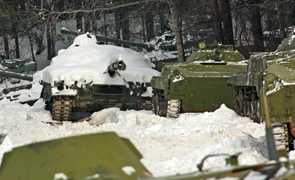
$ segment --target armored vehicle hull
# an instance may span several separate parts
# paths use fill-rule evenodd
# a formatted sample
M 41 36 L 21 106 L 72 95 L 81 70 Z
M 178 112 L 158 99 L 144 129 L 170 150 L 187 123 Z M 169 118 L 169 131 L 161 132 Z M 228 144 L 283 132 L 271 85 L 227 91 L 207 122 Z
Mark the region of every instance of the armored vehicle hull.
M 284 151 L 277 151 L 278 155 L 276 159 L 259 164 L 245 165 L 239 164 L 239 154 L 210 154 L 202 159 L 197 165 L 198 171 L 159 177 L 156 177 L 141 163 L 142 155 L 129 139 L 120 137 L 113 132 L 104 132 L 106 133 L 92 134 L 63 138 L 30 144 L 23 146 L 14 148 L 12 151 L 5 153 L 0 170 L 0 179 L 7 179 L 11 180 L 24 179 L 70 179 L 93 180 L 107 179 L 112 180 L 133 180 L 137 179 L 146 180 L 177 180 L 232 179 L 269 179 L 278 180 L 280 179 L 293 180 L 295 175 L 294 170 L 295 161 L 288 160 Z M 208 158 L 223 158 L 227 167 L 214 167 L 206 168 Z M 0 143 L 4 136 L 0 133 Z
M 222 103 L 231 108 L 235 107 L 234 106 L 232 93 L 234 88 L 226 86 L 226 83 L 232 74 L 237 71 L 243 71 L 246 67 L 246 63 L 241 62 L 245 58 L 238 52 L 233 50 L 232 46 L 221 46 L 211 49 L 210 48 L 193 53 L 185 64 L 175 63 L 166 64 L 163 68 L 161 76 L 155 77 L 152 78 L 151 84 L 153 88 L 153 110 L 155 114 L 174 118 L 178 117 L 179 113 L 188 112 L 197 112 L 212 111 L 218 108 Z
M 0 179 L 14 180 L 21 179 L 41 179 L 45 180 L 50 179 L 122 179 L 128 180 L 141 179 L 152 177 L 151 173 L 146 168 L 139 160 L 143 157 L 133 144 L 128 139 L 120 137 L 115 132 L 105 132 L 107 133 L 94 134 L 90 134 L 82 136 L 77 136 L 64 138 L 31 144 L 13 149 L 12 153 L 8 151 L 3 159 L 0 171 Z M 56 178 L 57 174 L 63 174 L 63 178 Z
M 62 121 L 71 119 L 71 111 L 94 112 L 104 108 L 113 107 L 117 107 L 123 110 L 130 109 L 151 109 L 151 96 L 152 98 L 150 83 L 151 77 L 160 73 L 153 69 L 153 65 L 150 61 L 134 51 L 126 48 L 109 45 L 100 45 L 96 44 L 95 36 L 89 34 L 85 34 L 77 37 L 72 45 L 68 49 L 60 51 L 57 57 L 53 58 L 52 64 L 45 69 L 43 73 L 43 80 L 42 82 L 43 88 L 41 96 L 46 102 L 46 108 L 51 111 L 53 119 Z
M 237 72 L 232 76 L 228 82 L 228 85 L 234 86 L 235 92 L 234 91 L 235 101 L 235 110 L 239 115 L 249 117 L 259 123 L 265 120 L 266 114 L 265 109 L 269 110 L 269 118 L 273 128 L 274 128 L 274 134 L 276 142 L 276 148 L 279 149 L 294 150 L 295 131 L 294 127 L 295 123 L 294 116 L 295 118 L 295 111 L 294 107 L 295 99 L 293 98 L 295 94 L 295 57 L 293 49 L 295 49 L 295 43 L 293 38 L 287 38 L 281 44 L 277 51 L 268 53 L 263 53 L 252 55 L 249 61 L 247 71 Z M 262 96 L 266 96 L 265 100 L 263 100 Z
M 51 91 L 51 85 L 43 82 L 43 93 L 42 97 L 47 100 L 46 103 L 46 109 L 51 111 L 53 120 L 70 120 L 72 112 L 93 112 L 101 110 L 105 108 L 116 107 L 120 108 L 122 110 L 133 109 L 137 110 L 144 109 L 151 109 L 151 97 L 143 97 L 135 95 L 130 95 L 131 93 L 130 89 L 125 86 L 121 86 L 111 85 L 113 86 L 105 85 L 93 85 L 92 87 L 84 88 L 77 88 L 77 96 L 63 95 L 48 95 Z

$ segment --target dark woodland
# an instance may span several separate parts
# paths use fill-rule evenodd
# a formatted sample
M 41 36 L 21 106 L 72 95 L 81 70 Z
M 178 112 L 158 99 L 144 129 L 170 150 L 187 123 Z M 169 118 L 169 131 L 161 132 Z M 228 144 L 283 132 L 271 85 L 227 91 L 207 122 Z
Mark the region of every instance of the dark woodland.
M 219 42 L 226 44 L 233 44 L 235 48 L 239 50 L 248 58 L 250 52 L 259 51 L 274 51 L 284 38 L 292 35 L 295 22 L 295 3 L 291 0 L 172 0 L 62 0 L 2 0 L 0 3 L 0 50 L 9 58 L 12 50 L 17 59 L 20 55 L 22 48 L 19 44 L 19 38 L 24 37 L 28 38 L 31 48 L 32 58 L 34 60 L 36 56 L 46 50 L 48 60 L 55 56 L 57 51 L 55 42 L 64 38 L 56 27 L 65 22 L 71 22 L 76 25 L 70 29 L 82 33 L 89 32 L 113 38 L 137 42 L 148 42 L 157 36 L 163 35 L 166 32 L 172 32 L 175 36 L 177 52 L 179 61 L 185 61 L 186 56 L 185 49 L 192 46 L 197 47 L 199 42 L 204 42 L 211 45 L 217 44 Z M 15 47 L 9 47 L 12 40 Z M 102 22 L 102 25 L 98 25 L 98 21 Z

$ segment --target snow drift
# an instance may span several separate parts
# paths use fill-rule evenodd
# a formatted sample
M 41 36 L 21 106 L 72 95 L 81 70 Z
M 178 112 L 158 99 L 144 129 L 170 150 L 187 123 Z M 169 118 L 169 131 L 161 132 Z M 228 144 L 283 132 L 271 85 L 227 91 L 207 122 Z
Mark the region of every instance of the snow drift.
M 263 162 L 267 160 L 267 152 L 265 138 L 264 124 L 258 124 L 247 118 L 238 116 L 235 112 L 223 105 L 214 112 L 196 113 L 189 113 L 181 114 L 179 118 L 173 120 L 155 115 L 150 111 L 137 111 L 133 110 L 125 111 L 121 111 L 117 108 L 111 108 L 100 111 L 94 113 L 90 122 L 85 121 L 76 123 L 66 122 L 59 124 L 52 120 L 49 111 L 44 110 L 44 102 L 40 99 L 33 107 L 29 106 L 7 101 L 0 101 L 0 132 L 7 134 L 6 141 L 0 148 L 0 159 L 4 152 L 14 147 L 20 146 L 30 143 L 70 136 L 86 134 L 112 131 L 116 132 L 119 136 L 129 138 L 144 156 L 142 162 L 155 176 L 170 175 L 178 173 L 185 173 L 197 170 L 196 165 L 207 155 L 212 154 L 223 153 L 234 154 L 242 152 L 238 159 L 241 164 L 253 164 Z M 216 167 L 225 167 L 225 161 L 223 157 L 210 159 L 205 164 L 205 168 Z

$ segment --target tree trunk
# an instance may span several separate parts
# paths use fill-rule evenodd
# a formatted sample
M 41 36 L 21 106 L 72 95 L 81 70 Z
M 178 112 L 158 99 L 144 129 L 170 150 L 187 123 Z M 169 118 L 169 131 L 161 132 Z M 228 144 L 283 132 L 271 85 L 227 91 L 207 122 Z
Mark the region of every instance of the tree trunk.
M 81 12 L 78 12 L 76 15 L 76 22 L 77 20 L 76 24 L 77 30 L 83 32 L 83 27 L 82 18 L 83 16 Z M 78 6 L 82 7 L 82 1 L 80 0 L 77 1 Z
M 9 47 L 9 43 L 7 35 L 4 33 L 4 44 L 5 54 L 7 59 L 10 59 Z
M 93 26 L 93 30 L 96 35 L 98 31 L 98 25 L 97 21 L 98 17 L 98 13 L 96 12 L 95 11 L 92 15 L 92 20 L 93 24 L 92 22 Z
M 130 36 L 129 21 L 129 15 L 126 10 L 125 12 L 120 14 L 121 18 L 122 26 L 122 36 L 123 40 L 128 40 L 128 41 L 130 40 Z M 128 46 L 123 46 L 126 47 L 130 47 Z
M 55 22 L 53 21 L 51 17 L 48 17 L 47 23 L 46 26 L 47 45 L 48 50 L 47 53 L 48 53 L 47 55 L 47 59 L 50 60 L 54 57 L 55 53 L 54 51 L 55 51 L 54 45 L 55 47 L 54 40 L 55 26 Z M 45 8 L 46 8 L 51 12 L 55 11 L 54 10 L 53 4 L 50 0 Z
M 52 46 L 51 42 L 52 44 L 51 35 L 51 26 L 50 28 L 51 24 L 49 23 L 47 23 L 47 29 L 46 33 L 47 37 L 47 59 L 50 60 L 52 59 Z
M 275 3 L 277 3 L 278 19 L 279 26 L 280 32 L 280 36 L 281 42 L 286 36 L 285 26 L 284 17 L 285 17 L 283 7 L 281 0 L 279 0 Z
M 252 0 L 248 3 L 250 4 L 249 9 L 252 25 L 252 26 L 251 30 L 253 35 L 254 41 L 254 50 L 257 51 L 263 52 L 264 50 L 263 35 L 261 23 L 260 7 L 259 5 L 260 1 Z
M 104 22 L 104 34 L 107 38 L 107 26 L 106 17 L 106 13 L 103 14 Z M 108 44 L 108 41 L 106 41 L 106 44 Z
M 166 25 L 165 22 L 165 18 L 163 14 L 164 13 L 160 13 L 159 15 L 160 27 L 160 35 L 162 35 L 165 31 L 166 30 L 165 25 Z
M 14 34 L 15 46 L 15 58 L 20 58 L 19 45 L 18 31 L 17 26 L 13 26 L 12 28 L 13 36 Z M 16 8 L 14 8 L 14 9 L 16 13 L 17 14 L 15 18 L 16 18 L 17 22 L 18 21 L 20 20 L 19 15 L 18 9 Z
M 234 45 L 233 29 L 232 22 L 232 17 L 231 12 L 230 1 L 228 0 L 221 0 L 221 6 L 223 18 L 223 30 L 224 44 L 229 44 Z
M 295 14 L 293 13 L 290 15 L 290 20 L 291 24 L 295 24 Z M 290 11 L 293 12 L 295 12 L 295 6 L 293 2 L 292 2 L 290 6 L 291 6 Z
M 77 30 L 83 32 L 82 18 L 82 14 L 80 13 L 81 12 L 77 13 L 76 17 L 77 21 L 76 19 L 77 22 L 76 27 L 77 25 Z
M 146 19 L 146 23 L 147 37 L 147 41 L 149 41 L 153 38 L 155 37 L 154 28 L 154 24 L 153 13 L 151 12 L 147 12 L 145 17 Z
M 85 13 L 83 14 L 84 20 L 85 28 L 83 32 L 91 32 L 91 24 L 90 26 L 91 20 L 91 13 Z M 89 4 L 90 3 L 89 0 L 84 0 L 84 3 L 85 9 L 90 9 Z
M 52 52 L 51 53 L 52 57 L 56 56 L 55 49 L 56 35 L 56 22 L 52 22 L 51 37 L 51 39 L 52 43 L 51 41 L 52 49 L 51 47 Z
M 145 21 L 145 16 L 143 12 L 142 14 L 142 31 L 143 41 L 146 42 L 146 41 L 145 30 L 146 32 L 145 24 L 144 19 Z
M 171 30 L 169 26 L 169 20 L 165 18 L 165 13 L 167 13 L 167 7 L 163 8 L 164 4 L 160 2 L 158 2 L 156 11 L 159 17 L 159 21 L 160 27 L 158 31 L 158 28 L 156 32 L 158 36 L 159 35 L 162 35 L 165 31 L 169 31 Z
M 14 37 L 15 41 L 15 48 L 16 58 L 20 58 L 19 45 L 19 41 L 18 34 L 19 33 L 15 32 L 15 39 Z
M 221 23 L 221 15 L 219 10 L 218 1 L 216 0 L 212 1 L 211 2 L 211 6 L 213 11 L 214 17 L 214 26 L 212 27 L 215 27 L 215 32 L 217 35 L 217 42 L 221 42 L 224 43 L 223 32 L 222 26 Z
M 120 13 L 117 11 L 115 11 L 114 14 L 115 14 L 115 18 L 116 30 L 116 38 L 119 39 L 120 39 L 121 36 L 120 33 L 121 35 L 120 30 L 121 26 L 120 17 Z M 118 44 L 114 44 L 119 46 L 121 45 Z
M 177 4 L 179 4 L 179 0 L 169 0 L 170 11 L 172 15 L 173 23 L 175 32 L 176 40 L 176 44 L 178 55 L 178 61 L 183 62 L 185 62 L 184 50 L 183 48 L 182 31 L 182 23 L 179 17 L 178 11 L 177 8 Z
M 33 45 L 33 41 L 29 32 L 28 33 L 27 32 L 28 36 L 30 47 L 31 52 L 33 61 L 36 62 L 34 52 Z

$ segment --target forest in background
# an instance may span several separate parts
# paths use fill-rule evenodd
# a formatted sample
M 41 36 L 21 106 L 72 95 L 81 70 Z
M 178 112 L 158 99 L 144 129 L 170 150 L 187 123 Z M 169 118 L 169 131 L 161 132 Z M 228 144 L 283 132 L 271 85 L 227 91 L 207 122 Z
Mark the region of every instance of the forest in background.
M 204 42 L 211 45 L 221 41 L 224 44 L 232 44 L 247 57 L 249 52 L 258 51 L 271 51 L 275 50 L 281 41 L 293 32 L 293 25 L 295 25 L 295 3 L 291 0 L 25 0 L 0 0 L 0 47 L 3 47 L 3 53 L 8 59 L 13 53 L 15 58 L 19 58 L 21 49 L 19 42 L 20 37 L 28 37 L 31 50 L 32 59 L 35 60 L 35 56 L 46 50 L 47 58 L 49 61 L 57 54 L 56 42 L 62 40 L 63 36 L 57 30 L 58 24 L 68 21 L 75 25 L 71 30 L 75 31 L 79 30 L 82 33 L 88 32 L 114 38 L 138 42 L 148 42 L 170 30 L 175 36 L 177 52 L 179 61 L 185 61 L 184 44 L 188 38 L 191 44 L 197 47 L 199 42 Z

